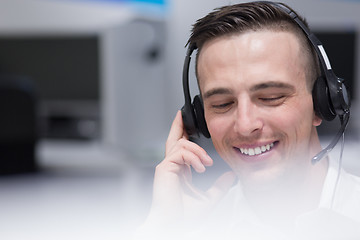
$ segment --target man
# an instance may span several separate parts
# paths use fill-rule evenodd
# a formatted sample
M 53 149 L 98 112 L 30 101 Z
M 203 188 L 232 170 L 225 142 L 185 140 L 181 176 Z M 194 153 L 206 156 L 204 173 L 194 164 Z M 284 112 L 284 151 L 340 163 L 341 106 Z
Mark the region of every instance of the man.
M 277 5 L 266 2 L 254 2 L 221 7 L 195 23 L 188 45 L 198 47 L 196 59 L 196 73 L 202 100 L 207 127 L 216 150 L 224 161 L 231 167 L 232 171 L 221 176 L 206 193 L 198 189 L 191 183 L 191 168 L 200 173 L 213 164 L 213 160 L 202 147 L 190 141 L 184 127 L 180 110 L 173 122 L 166 145 L 165 159 L 157 166 L 155 174 L 152 209 L 143 229 L 169 233 L 176 229 L 178 233 L 191 232 L 208 233 L 207 237 L 221 236 L 272 237 L 286 236 L 293 240 L 297 236 L 318 237 L 317 232 L 325 236 L 323 230 L 335 225 L 339 227 L 339 221 L 345 226 L 347 233 L 353 236 L 357 230 L 354 226 L 360 226 L 360 180 L 343 172 L 339 186 L 336 182 L 336 169 L 327 157 L 316 164 L 312 164 L 311 159 L 322 150 L 316 128 L 323 120 L 315 113 L 312 92 L 316 80 L 321 74 L 318 57 L 303 31 L 286 12 Z M 352 200 L 345 200 L 348 193 Z M 321 209 L 328 209 L 325 213 Z M 329 236 L 334 237 L 333 232 Z

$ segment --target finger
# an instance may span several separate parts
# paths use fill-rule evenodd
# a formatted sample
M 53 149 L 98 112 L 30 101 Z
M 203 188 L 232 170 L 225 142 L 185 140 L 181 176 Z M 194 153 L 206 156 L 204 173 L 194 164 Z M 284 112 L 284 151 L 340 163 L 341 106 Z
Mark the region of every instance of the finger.
M 199 157 L 201 161 L 204 165 L 205 166 L 212 166 L 213 164 L 213 160 L 208 154 L 205 150 L 205 149 L 201 147 L 197 144 L 193 142 L 184 140 L 186 141 L 186 142 L 184 147 L 189 151 L 190 151 L 194 153 Z
M 177 113 L 175 118 L 173 122 L 169 133 L 168 138 L 166 142 L 166 151 L 168 151 L 177 141 L 187 135 L 184 134 L 184 129 L 181 112 L 180 109 Z
M 178 151 L 174 154 L 173 154 L 167 158 L 160 164 L 164 165 L 168 166 L 167 170 L 174 172 L 180 172 L 182 168 L 182 164 L 183 165 L 191 166 L 196 171 L 200 173 L 205 171 L 205 167 L 202 162 L 198 155 L 190 151 Z
M 187 151 L 182 154 L 182 158 L 183 162 L 187 164 L 193 168 L 196 172 L 201 173 L 205 172 L 206 169 L 201 160 L 197 155 L 192 152 L 188 151 Z
M 236 176 L 234 172 L 230 171 L 225 173 L 218 178 L 213 185 L 207 192 L 208 197 L 215 203 L 219 201 L 229 190 L 234 184 L 236 179 Z
M 213 160 L 212 159 L 207 153 L 204 149 L 197 144 L 188 140 L 182 139 L 181 138 L 171 150 L 169 150 L 168 155 L 169 156 L 178 152 L 184 152 L 189 151 L 195 154 L 201 161 L 205 166 L 210 166 L 213 164 Z

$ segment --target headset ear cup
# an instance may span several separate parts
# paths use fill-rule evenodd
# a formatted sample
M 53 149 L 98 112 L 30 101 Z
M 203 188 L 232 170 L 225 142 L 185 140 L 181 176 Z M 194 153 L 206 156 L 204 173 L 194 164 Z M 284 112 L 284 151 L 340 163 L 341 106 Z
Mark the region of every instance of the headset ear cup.
M 192 104 L 185 104 L 181 109 L 182 118 L 185 130 L 189 136 L 190 135 L 197 134 L 198 132 L 198 128 L 197 128 L 194 110 L 192 106 Z
M 313 99 L 314 109 L 316 113 L 320 118 L 324 120 L 329 121 L 333 120 L 336 116 L 334 113 L 333 107 L 331 101 L 329 94 L 329 90 L 326 83 L 325 79 L 322 77 L 320 77 L 315 81 L 312 94 Z
M 203 104 L 201 99 L 199 95 L 196 95 L 193 102 L 194 109 L 196 117 L 197 125 L 199 130 L 206 138 L 210 138 L 210 133 L 209 133 L 205 119 L 204 112 Z

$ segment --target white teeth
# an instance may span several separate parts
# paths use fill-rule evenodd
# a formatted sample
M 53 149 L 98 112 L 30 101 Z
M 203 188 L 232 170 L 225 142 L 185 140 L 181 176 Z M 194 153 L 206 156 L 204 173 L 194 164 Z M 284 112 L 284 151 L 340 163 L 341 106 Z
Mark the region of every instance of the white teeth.
M 250 148 L 248 151 L 248 155 L 251 156 L 255 155 L 255 150 Z
M 261 146 L 261 151 L 264 152 L 267 150 L 266 146 Z
M 274 145 L 272 142 L 271 144 L 269 144 L 261 146 L 254 148 L 240 148 L 240 152 L 243 154 L 251 156 L 258 155 L 262 153 L 270 150 Z

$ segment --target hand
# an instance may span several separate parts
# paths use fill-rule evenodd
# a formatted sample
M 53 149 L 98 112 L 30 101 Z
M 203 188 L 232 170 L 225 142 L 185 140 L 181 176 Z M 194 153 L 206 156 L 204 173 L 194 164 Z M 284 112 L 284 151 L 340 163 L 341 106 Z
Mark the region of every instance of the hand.
M 228 172 L 219 177 L 211 188 L 205 192 L 198 189 L 192 184 L 191 166 L 197 172 L 201 173 L 205 171 L 207 166 L 211 166 L 214 162 L 202 147 L 188 140 L 188 136 L 184 130 L 181 113 L 179 110 L 170 131 L 166 145 L 165 159 L 156 167 L 154 182 L 153 197 L 153 201 L 148 221 L 155 221 L 169 224 L 175 222 L 193 222 L 205 216 L 230 188 L 234 182 L 235 176 L 233 172 Z

